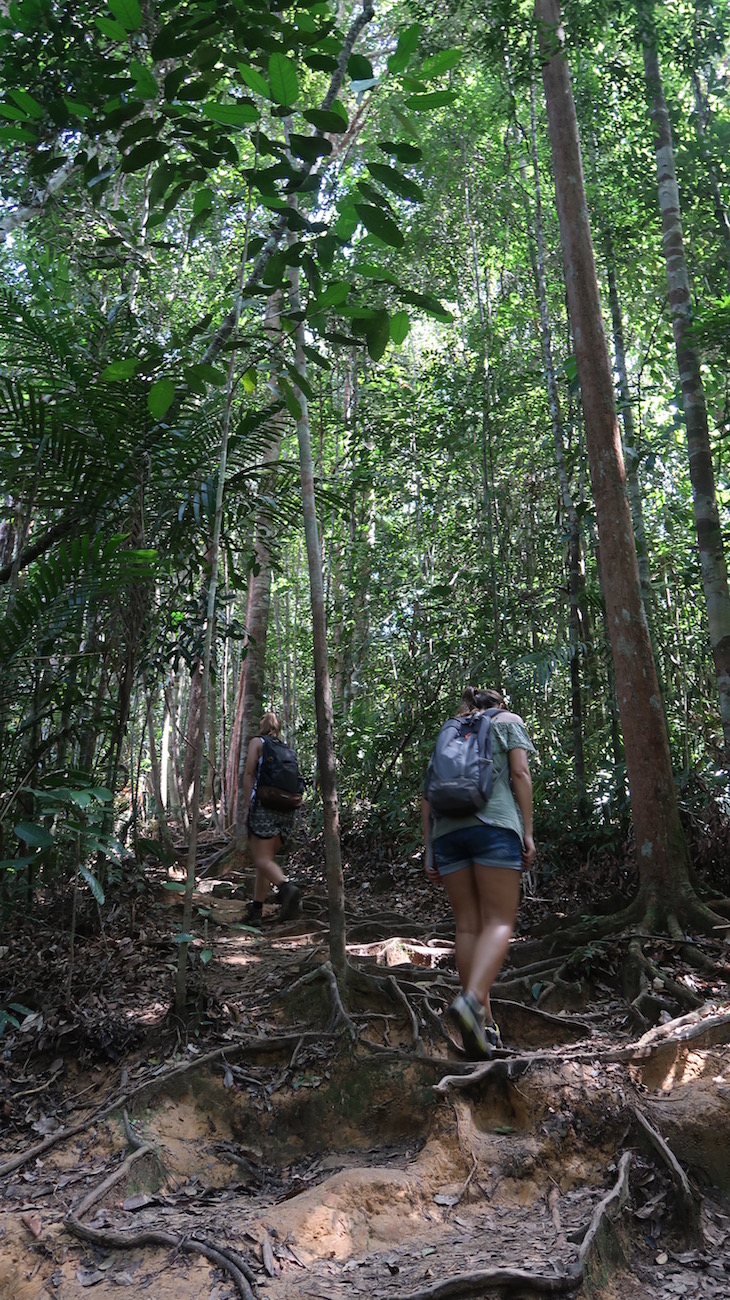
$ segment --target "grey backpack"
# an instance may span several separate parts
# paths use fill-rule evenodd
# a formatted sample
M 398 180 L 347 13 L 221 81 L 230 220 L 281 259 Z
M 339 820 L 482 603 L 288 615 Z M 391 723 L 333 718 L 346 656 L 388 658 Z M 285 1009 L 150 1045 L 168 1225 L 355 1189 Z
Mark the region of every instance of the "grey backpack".
M 494 782 L 492 747 L 492 718 L 502 710 L 495 707 L 482 712 L 450 719 L 441 727 L 426 775 L 424 795 L 436 815 L 470 816 L 481 810 L 490 798 Z

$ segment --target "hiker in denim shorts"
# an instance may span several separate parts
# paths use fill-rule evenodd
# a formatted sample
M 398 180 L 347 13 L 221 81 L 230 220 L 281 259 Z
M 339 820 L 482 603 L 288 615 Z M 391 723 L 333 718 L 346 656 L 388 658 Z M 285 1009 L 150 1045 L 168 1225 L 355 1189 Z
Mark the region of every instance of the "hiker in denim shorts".
M 503 1043 L 491 1010 L 489 994 L 505 958 L 514 929 L 520 895 L 521 871 L 529 868 L 536 854 L 533 832 L 532 785 L 527 754 L 536 752 L 521 717 L 507 710 L 500 691 L 467 686 L 463 692 L 459 717 L 497 707 L 501 710 L 492 719 L 494 778 L 492 793 L 483 808 L 470 816 L 433 816 L 427 798 L 422 798 L 422 822 L 426 848 L 425 871 L 431 883 L 442 881 L 454 915 L 456 931 L 456 963 L 462 991 L 450 1008 L 450 1015 L 459 1027 L 467 1056 L 486 1060 Z

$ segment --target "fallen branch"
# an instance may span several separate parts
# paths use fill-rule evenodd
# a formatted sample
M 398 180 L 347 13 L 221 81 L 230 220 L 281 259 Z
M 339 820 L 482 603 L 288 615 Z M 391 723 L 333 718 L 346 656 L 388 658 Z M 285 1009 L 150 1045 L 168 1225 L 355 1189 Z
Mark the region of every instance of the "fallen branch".
M 618 1216 L 627 1200 L 629 1188 L 628 1177 L 633 1156 L 631 1152 L 625 1152 L 620 1159 L 616 1183 L 609 1193 L 600 1201 L 593 1214 L 591 1222 L 579 1249 L 579 1265 L 581 1279 L 587 1266 L 591 1264 L 593 1256 L 600 1251 L 599 1238 L 613 1218 Z
M 668 1168 L 681 1202 L 683 1213 L 683 1226 L 688 1223 L 691 1235 L 696 1237 L 699 1227 L 699 1208 L 688 1179 L 678 1160 L 665 1140 L 643 1112 L 636 1106 L 632 1106 L 633 1114 L 648 1137 L 654 1149 L 662 1159 Z

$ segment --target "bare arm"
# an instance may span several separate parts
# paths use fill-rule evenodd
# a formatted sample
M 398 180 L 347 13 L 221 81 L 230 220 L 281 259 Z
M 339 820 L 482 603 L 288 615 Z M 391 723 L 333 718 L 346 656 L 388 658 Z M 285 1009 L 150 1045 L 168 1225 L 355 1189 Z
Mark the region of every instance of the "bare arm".
M 509 751 L 509 765 L 512 788 L 523 819 L 525 844 L 522 855 L 524 869 L 529 868 L 535 856 L 536 851 L 533 833 L 533 807 L 532 784 L 527 754 L 524 748 L 517 747 Z
M 259 759 L 263 751 L 263 741 L 258 737 L 254 737 L 250 742 L 247 752 L 244 770 L 242 800 L 243 804 L 242 811 L 243 822 L 247 817 Z

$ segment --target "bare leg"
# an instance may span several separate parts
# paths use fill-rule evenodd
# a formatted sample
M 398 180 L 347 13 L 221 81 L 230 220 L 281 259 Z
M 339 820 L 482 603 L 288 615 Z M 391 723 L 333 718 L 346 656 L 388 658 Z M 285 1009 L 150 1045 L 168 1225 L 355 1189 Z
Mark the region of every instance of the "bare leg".
M 510 868 L 475 866 L 474 870 L 480 910 L 480 933 L 473 951 L 469 987 L 486 1009 L 486 1018 L 488 1023 L 493 1020 L 490 1004 L 490 990 L 504 962 L 513 933 L 520 898 L 521 872 Z
M 460 981 L 464 992 L 470 987 L 474 954 L 480 934 L 480 905 L 475 876 L 475 867 L 471 865 L 443 877 L 443 882 L 454 916 L 456 933 L 455 946 L 456 963 Z
M 275 854 L 281 850 L 282 842 L 280 835 L 268 838 L 263 838 L 249 832 L 249 844 L 252 860 L 255 870 L 254 901 L 260 903 L 264 902 L 268 894 L 270 884 L 281 885 L 286 878 L 284 872 L 275 860 Z

